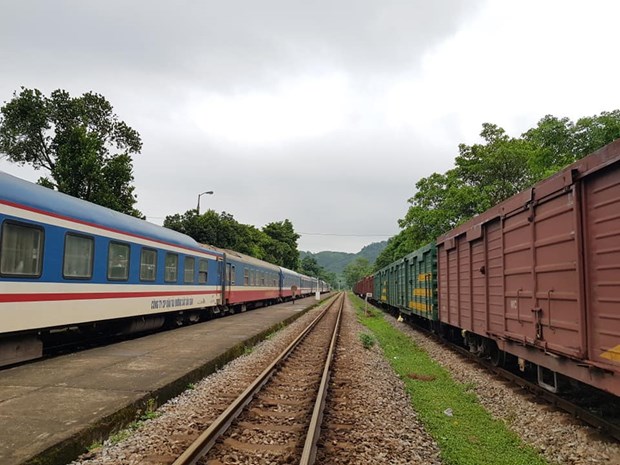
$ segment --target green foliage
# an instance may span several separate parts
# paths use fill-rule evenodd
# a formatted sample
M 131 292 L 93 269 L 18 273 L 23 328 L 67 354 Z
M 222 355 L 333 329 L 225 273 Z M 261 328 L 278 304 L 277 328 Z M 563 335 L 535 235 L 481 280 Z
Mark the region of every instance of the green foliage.
M 374 345 L 375 341 L 375 340 L 370 334 L 364 333 L 359 333 L 359 338 L 362 343 L 362 344 L 365 349 L 369 349 Z
M 88 452 L 93 452 L 99 449 L 103 446 L 103 441 L 99 440 L 98 440 L 86 447 L 86 448 Z
M 551 115 L 547 115 L 539 121 L 537 126 L 523 134 L 523 138 L 534 145 L 538 149 L 528 164 L 537 181 L 556 172 L 565 166 L 597 150 L 607 144 L 620 137 L 620 109 L 609 112 L 603 112 L 599 115 L 580 118 L 575 124 L 567 118 L 558 118 Z
M 134 216 L 143 217 L 141 213 L 133 208 L 136 201 L 134 194 L 131 154 L 140 152 L 142 144 L 139 134 L 123 122 L 114 114 L 112 105 L 101 95 L 89 92 L 79 97 L 72 97 L 64 90 L 54 90 L 48 98 L 39 91 L 22 87 L 20 93 L 14 92 L 13 99 L 0 108 L 0 151 L 13 163 L 32 165 L 36 169 L 43 169 L 49 172 L 50 177 L 41 177 L 39 184 L 82 199 Z
M 402 231 L 388 242 L 388 246 L 377 259 L 374 269 L 379 269 L 415 250 L 453 228 L 561 169 L 571 163 L 620 137 L 620 109 L 610 112 L 604 112 L 597 116 L 581 118 L 575 124 L 567 118 L 558 118 L 548 115 L 541 119 L 536 126 L 517 138 L 509 137 L 503 129 L 493 124 L 484 123 L 480 134 L 484 143 L 469 145 L 459 144 L 459 154 L 455 159 L 455 167 L 442 174 L 434 173 L 417 181 L 415 195 L 408 200 L 410 207 L 404 218 L 398 221 Z
M 309 255 L 307 255 L 301 259 L 299 271 L 304 274 L 311 276 L 318 276 L 322 271 L 322 267 L 319 266 L 315 258 Z
M 345 268 L 343 273 L 345 281 L 346 287 L 352 288 L 354 284 L 360 280 L 364 277 L 370 275 L 372 272 L 372 267 L 368 261 L 364 258 L 357 258 L 356 260 L 348 264 Z
M 373 317 L 364 317 L 363 301 L 355 296 L 349 296 L 357 309 L 358 319 L 371 330 L 394 370 L 404 382 L 414 407 L 426 429 L 438 443 L 444 463 L 454 465 L 494 464 L 501 465 L 541 465 L 547 463 L 532 448 L 523 444 L 519 438 L 500 421 L 494 419 L 479 403 L 469 386 L 464 386 L 454 381 L 446 370 L 433 360 L 408 337 L 390 325 L 378 310 L 373 310 Z M 450 409 L 451 415 L 445 414 Z
M 114 433 L 108 438 L 107 442 L 112 445 L 118 444 L 129 437 L 134 430 L 135 429 L 131 426 L 135 424 L 133 422 L 127 429 L 123 429 Z
M 296 233 L 290 220 L 286 219 L 283 221 L 270 223 L 264 226 L 262 231 L 272 240 L 264 242 L 263 247 L 266 253 L 265 260 L 293 270 L 298 270 L 299 252 L 296 245 L 300 235 Z
M 312 254 L 307 254 L 301 259 L 300 266 L 298 271 L 303 274 L 314 277 L 317 277 L 325 282 L 330 283 L 332 287 L 337 288 L 338 286 L 337 282 L 338 282 L 336 274 L 332 272 L 329 272 L 319 265 L 317 261 Z
M 220 248 L 229 249 L 282 266 L 293 269 L 297 269 L 298 254 L 296 241 L 300 237 L 294 232 L 292 223 L 288 220 L 278 223 L 271 223 L 261 230 L 253 226 L 238 223 L 231 214 L 224 212 L 219 214 L 211 209 L 200 215 L 197 214 L 197 210 L 193 209 L 181 214 L 168 215 L 163 222 L 163 226 L 186 234 L 193 238 L 200 243 L 212 245 Z
M 415 246 L 414 237 L 415 230 L 412 228 L 405 228 L 399 233 L 388 240 L 387 246 L 380 254 L 375 261 L 374 270 L 375 271 L 379 270 L 400 258 L 419 248 Z

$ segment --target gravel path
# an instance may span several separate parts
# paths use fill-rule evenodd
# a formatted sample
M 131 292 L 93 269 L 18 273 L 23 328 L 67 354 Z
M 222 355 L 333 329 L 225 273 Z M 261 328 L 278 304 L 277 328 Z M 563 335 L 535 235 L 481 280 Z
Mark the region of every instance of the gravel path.
M 395 374 L 376 345 L 369 350 L 363 348 L 358 335 L 365 330 L 357 321 L 352 309 L 347 302 L 341 335 L 341 345 L 335 359 L 337 368 L 343 375 L 334 377 L 337 389 L 330 399 L 331 403 L 326 410 L 326 421 L 345 429 L 346 441 L 339 435 L 324 435 L 320 445 L 319 458 L 325 464 L 440 464 L 437 447 L 419 423 L 401 381 Z M 256 346 L 252 351 L 228 364 L 221 370 L 198 383 L 194 388 L 169 401 L 158 410 L 159 417 L 145 422 L 126 439 L 115 444 L 108 441 L 100 448 L 82 457 L 74 465 L 99 465 L 170 464 L 189 443 L 211 422 L 218 416 L 228 403 L 242 391 L 253 376 L 269 364 L 272 358 L 291 342 L 306 324 L 318 314 L 318 309 L 313 309 L 292 324 Z M 264 460 L 265 464 L 277 463 Z
M 482 405 L 495 417 L 503 421 L 526 442 L 542 453 L 549 462 L 565 465 L 600 464 L 620 464 L 620 446 L 613 439 L 603 438 L 592 428 L 581 423 L 568 414 L 547 405 L 537 403 L 530 394 L 519 392 L 514 386 L 509 386 L 502 380 L 472 364 L 464 363 L 462 357 L 437 343 L 427 336 L 413 329 L 404 322 L 400 322 L 386 313 L 385 318 L 396 328 L 408 335 L 413 341 L 452 374 L 453 379 L 473 387 Z
M 348 298 L 345 305 L 337 352 L 334 360 L 332 380 L 324 417 L 324 424 L 329 425 L 329 430 L 321 436 L 317 456 L 317 464 L 366 464 L 371 465 L 378 464 L 440 464 L 439 451 L 435 442 L 424 429 L 417 417 L 403 383 L 390 366 L 377 343 L 369 349 L 364 348 L 359 335 L 368 331 L 358 322 Z

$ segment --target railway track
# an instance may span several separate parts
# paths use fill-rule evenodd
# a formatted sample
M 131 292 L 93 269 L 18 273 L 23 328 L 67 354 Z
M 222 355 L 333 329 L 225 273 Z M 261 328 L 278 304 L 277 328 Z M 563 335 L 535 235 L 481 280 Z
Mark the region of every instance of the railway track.
M 338 335 L 339 326 L 345 297 L 342 292 L 312 322 L 226 409 L 176 460 L 173 465 L 248 463 L 260 457 L 269 457 L 269 463 L 298 463 L 308 465 L 314 463 L 332 361 Z

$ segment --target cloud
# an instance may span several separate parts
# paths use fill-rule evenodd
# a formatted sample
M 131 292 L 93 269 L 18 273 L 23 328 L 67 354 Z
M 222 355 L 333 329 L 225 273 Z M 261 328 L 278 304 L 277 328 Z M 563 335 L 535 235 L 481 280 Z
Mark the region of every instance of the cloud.
M 384 234 L 395 234 L 418 178 L 450 168 L 459 143 L 476 143 L 483 121 L 502 125 L 512 135 L 518 135 L 547 113 L 574 118 L 620 107 L 620 96 L 616 93 L 615 23 L 620 7 L 616 1 L 450 0 L 350 0 L 178 1 L 114 0 L 103 2 L 33 0 L 3 3 L 0 13 L 6 19 L 0 31 L 0 61 L 0 100 L 7 101 L 20 86 L 35 87 L 47 93 L 59 87 L 75 95 L 91 90 L 105 95 L 121 119 L 141 133 L 144 151 L 133 159 L 138 208 L 158 223 L 167 215 L 195 208 L 197 193 L 214 189 L 215 194 L 204 199 L 204 207 L 232 213 L 237 220 L 259 226 L 289 217 L 298 231 L 321 234 L 302 236 L 300 249 L 316 251 L 327 249 L 353 252 Z M 0 161 L 0 168 L 36 181 L 41 174 Z

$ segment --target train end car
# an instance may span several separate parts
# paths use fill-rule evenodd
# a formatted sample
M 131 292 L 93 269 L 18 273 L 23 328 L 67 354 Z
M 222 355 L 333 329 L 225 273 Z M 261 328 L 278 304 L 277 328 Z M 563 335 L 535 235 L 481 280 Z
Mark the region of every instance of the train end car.
M 72 327 L 87 328 L 102 327 L 112 321 L 120 322 L 117 330 L 124 333 L 153 329 L 162 325 L 172 313 L 176 319 L 198 318 L 194 311 L 219 305 L 221 299 L 218 271 L 223 255 L 215 251 L 202 248 L 188 236 L 43 187 L 0 172 L 0 281 L 2 288 L 0 295 L 0 366 L 39 357 L 42 350 L 42 339 L 53 332 Z
M 439 268 L 439 316 L 442 323 L 464 332 L 466 342 L 472 350 L 499 362 L 506 353 L 518 358 L 520 365 L 533 364 L 538 374 L 539 384 L 553 391 L 558 389 L 559 378 L 568 377 L 620 396 L 620 141 L 619 139 L 441 236 L 437 240 Z
M 362 298 L 366 298 L 367 296 L 372 299 L 373 295 L 374 279 L 374 275 L 370 275 L 363 278 L 355 284 L 353 288 L 353 292 L 357 295 Z

